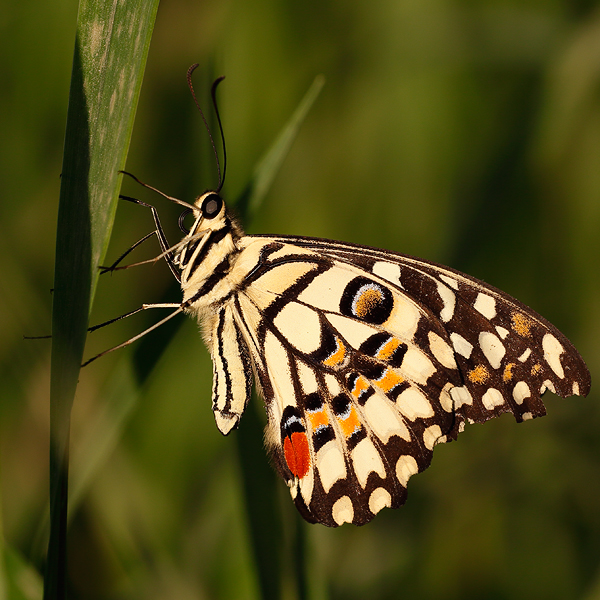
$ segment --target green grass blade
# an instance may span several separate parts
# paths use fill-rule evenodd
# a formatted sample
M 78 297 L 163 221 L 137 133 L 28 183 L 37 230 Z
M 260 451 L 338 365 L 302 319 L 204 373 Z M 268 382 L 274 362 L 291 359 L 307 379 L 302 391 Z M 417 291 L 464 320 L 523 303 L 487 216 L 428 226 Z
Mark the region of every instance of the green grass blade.
M 272 184 L 273 180 L 280 168 L 298 132 L 301 125 L 325 83 L 324 75 L 317 75 L 309 89 L 293 114 L 273 144 L 257 164 L 249 183 L 236 203 L 236 209 L 244 222 L 250 220 L 256 213 Z
M 132 0 L 126 3 L 116 1 L 82 0 L 79 9 L 65 141 L 57 232 L 56 257 L 52 327 L 53 337 L 50 401 L 51 434 L 50 455 L 50 535 L 44 586 L 45 599 L 64 598 L 66 585 L 66 540 L 69 436 L 70 414 L 82 359 L 90 311 L 98 276 L 98 267 L 105 254 L 115 213 L 120 182 L 119 169 L 123 168 L 128 148 L 158 1 Z
M 4 554 L 3 567 L 5 572 L 4 595 L 0 595 L 1 600 L 41 600 L 43 591 L 42 579 L 39 573 L 34 566 L 29 563 L 22 555 L 13 548 L 6 546 Z

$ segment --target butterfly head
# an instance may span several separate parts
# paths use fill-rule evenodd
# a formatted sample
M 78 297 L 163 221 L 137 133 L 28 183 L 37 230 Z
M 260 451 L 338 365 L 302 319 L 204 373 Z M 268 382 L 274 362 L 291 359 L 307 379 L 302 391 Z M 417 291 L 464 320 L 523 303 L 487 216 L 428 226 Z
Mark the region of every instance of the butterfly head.
M 229 215 L 225 203 L 217 191 L 209 190 L 200 195 L 194 203 L 194 208 L 186 209 L 179 219 L 179 225 L 185 235 L 181 243 L 180 249 L 174 259 L 176 264 L 182 271 L 182 285 L 194 275 L 211 273 L 222 260 L 231 253 L 235 251 L 235 241 L 242 232 Z M 194 222 L 189 230 L 183 225 L 183 220 L 190 212 L 194 217 Z
M 216 192 L 211 190 L 205 192 L 198 197 L 194 203 L 193 209 L 191 205 L 182 212 L 179 218 L 179 226 L 181 230 L 185 235 L 184 240 L 187 238 L 193 241 L 203 237 L 203 233 L 218 229 L 222 226 L 227 214 L 226 206 L 220 195 Z M 195 221 L 189 230 L 184 224 L 184 220 L 189 214 L 193 214 Z

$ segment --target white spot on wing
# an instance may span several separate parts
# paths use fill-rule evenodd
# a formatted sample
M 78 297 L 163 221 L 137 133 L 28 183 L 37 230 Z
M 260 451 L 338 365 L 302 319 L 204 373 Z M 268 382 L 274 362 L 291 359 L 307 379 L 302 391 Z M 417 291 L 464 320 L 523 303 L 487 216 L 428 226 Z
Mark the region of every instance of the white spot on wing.
M 446 284 L 453 288 L 453 289 L 458 290 L 458 282 L 454 279 L 451 277 L 442 274 L 440 277 Z
M 523 422 L 524 421 L 533 419 L 533 416 L 531 412 L 527 412 L 522 415 Z
M 299 301 L 330 312 L 339 312 L 339 307 L 341 295 L 348 283 L 356 277 L 356 273 L 342 268 L 332 268 L 316 277 L 300 294 L 298 298 Z
M 344 458 L 335 440 L 331 440 L 317 452 L 316 460 L 320 478 L 325 492 L 328 493 L 334 483 L 346 476 L 346 468 Z
M 448 412 L 452 412 L 454 408 L 454 402 L 449 392 L 454 385 L 448 381 L 443 388 L 440 393 L 439 400 L 440 404 L 444 411 Z
M 525 399 L 531 396 L 530 388 L 528 387 L 527 383 L 523 381 L 519 381 L 515 386 L 513 390 L 513 398 L 517 404 L 522 404 Z
M 375 472 L 379 474 L 381 478 L 385 478 L 385 468 L 380 456 L 372 442 L 369 438 L 363 438 L 352 451 L 352 455 L 354 470 L 358 480 L 364 489 L 366 486 L 368 477 L 371 472 Z
M 456 298 L 454 292 L 441 282 L 437 282 L 437 290 L 440 297 L 442 301 L 444 306 L 440 312 L 440 317 L 442 321 L 447 322 L 451 320 L 453 316 L 455 307 Z
M 373 514 L 377 514 L 379 511 L 385 507 L 391 507 L 391 497 L 388 491 L 380 487 L 375 489 L 372 493 L 369 498 L 369 508 Z
M 326 317 L 333 326 L 347 341 L 353 348 L 359 348 L 362 343 L 368 338 L 380 330 L 369 326 L 359 321 L 337 314 L 326 314 Z
M 437 425 L 432 425 L 425 430 L 423 434 L 423 440 L 424 444 L 427 449 L 432 450 L 437 443 L 442 441 L 441 428 Z
M 311 467 L 307 473 L 302 479 L 298 480 L 299 484 L 300 492 L 306 504 L 309 505 L 311 500 L 314 486 L 314 470 L 311 465 Z
M 518 357 L 518 360 L 523 363 L 528 359 L 531 353 L 531 348 L 527 348 L 523 353 L 522 355 Z
M 556 338 L 551 334 L 547 332 L 542 341 L 542 347 L 544 351 L 544 357 L 554 373 L 560 378 L 564 378 L 564 371 L 560 359 L 560 355 L 564 352 L 564 348 Z
M 575 395 L 580 395 L 580 391 L 578 382 L 574 382 L 572 388 L 572 394 Z
M 496 302 L 494 298 L 486 294 L 478 293 L 477 297 L 474 303 L 473 307 L 485 317 L 490 320 L 494 318 L 497 314 L 496 309 Z
M 469 358 L 473 349 L 473 345 L 469 342 L 462 336 L 455 332 L 450 335 L 450 338 L 456 352 L 466 358 Z
M 396 466 L 396 476 L 400 484 L 404 487 L 406 487 L 409 478 L 414 474 L 418 473 L 418 466 L 415 458 L 409 455 L 402 455 L 398 460 Z
M 383 397 L 376 393 L 371 396 L 364 405 L 364 411 L 368 425 L 382 442 L 387 443 L 392 435 L 397 435 L 407 441 L 411 440 L 410 434 L 401 417 Z
M 444 339 L 440 337 L 437 333 L 430 331 L 428 335 L 431 352 L 438 361 L 445 367 L 453 369 L 457 368 L 452 348 L 448 345 Z
M 354 511 L 351 499 L 347 496 L 343 496 L 334 503 L 332 510 L 332 516 L 334 520 L 338 525 L 342 525 L 344 523 L 351 523 L 354 516 Z
M 307 365 L 303 361 L 297 361 L 298 373 L 303 393 L 306 395 L 318 391 L 318 384 L 315 376 L 315 372 Z
M 385 328 L 398 337 L 402 339 L 411 340 L 415 333 L 421 316 L 420 309 L 401 292 L 395 291 L 394 296 L 394 305 L 390 316 L 385 323 Z
M 411 347 L 409 346 L 402 363 L 401 370 L 406 377 L 419 384 L 426 384 L 428 379 L 436 370 L 432 362 L 426 355 L 415 347 Z
M 372 272 L 376 275 L 396 285 L 401 286 L 400 280 L 401 270 L 399 265 L 393 263 L 382 261 L 378 261 L 373 265 Z
M 498 369 L 505 354 L 506 350 L 500 339 L 494 334 L 490 332 L 481 332 L 479 336 L 479 344 L 487 360 L 494 369 Z
M 510 332 L 506 329 L 505 328 L 500 326 L 496 326 L 496 330 L 498 333 L 501 339 L 506 339 L 506 338 Z
M 295 393 L 291 376 L 289 362 L 287 352 L 279 341 L 272 332 L 268 331 L 265 337 L 264 348 L 265 360 L 270 374 L 276 373 L 277 377 L 271 376 L 271 383 L 276 391 L 276 395 L 284 406 L 295 403 Z
M 466 387 L 463 386 L 459 387 L 454 387 L 450 390 L 450 394 L 455 404 L 455 409 L 457 409 L 463 405 L 472 405 L 473 399 L 469 391 Z
M 325 374 L 325 382 L 328 388 L 329 393 L 332 397 L 338 395 L 342 391 L 339 382 L 337 378 L 330 374 Z
M 542 385 L 540 390 L 540 394 L 542 394 L 547 390 L 545 389 L 549 389 L 551 392 L 556 393 L 554 385 L 551 380 L 545 380 Z
M 431 404 L 422 392 L 416 388 L 412 387 L 409 387 L 400 394 L 396 400 L 396 403 L 401 413 L 413 422 L 417 418 L 428 418 L 434 416 L 434 412 Z
M 493 410 L 496 406 L 500 406 L 504 403 L 504 399 L 501 392 L 494 388 L 489 388 L 482 397 L 482 402 L 484 406 L 487 410 Z

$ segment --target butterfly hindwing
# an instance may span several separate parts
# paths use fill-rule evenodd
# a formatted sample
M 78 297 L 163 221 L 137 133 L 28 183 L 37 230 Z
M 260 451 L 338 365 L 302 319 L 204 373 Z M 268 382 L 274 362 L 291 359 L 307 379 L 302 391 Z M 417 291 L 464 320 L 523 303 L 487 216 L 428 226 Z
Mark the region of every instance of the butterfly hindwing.
M 398 506 L 404 502 L 407 477 L 429 466 L 433 446 L 445 432 L 455 436 L 458 424 L 451 413 L 447 388 L 448 378 L 435 358 L 431 359 L 412 339 L 420 323 L 436 323 L 417 304 L 376 280 L 361 278 L 360 271 L 319 256 L 289 247 L 269 248 L 270 259 L 265 258 L 237 299 L 238 317 L 244 324 L 248 346 L 256 348 L 255 360 L 269 415 L 269 439 L 282 473 L 291 485 L 296 502 L 305 517 L 331 525 L 366 522 L 384 506 Z M 368 299 L 370 294 L 385 294 L 380 307 Z M 398 322 L 391 332 L 385 331 L 385 322 Z M 461 383 L 455 367 L 454 384 Z M 366 293 L 362 305 L 355 298 Z M 443 409 L 439 397 L 446 399 Z

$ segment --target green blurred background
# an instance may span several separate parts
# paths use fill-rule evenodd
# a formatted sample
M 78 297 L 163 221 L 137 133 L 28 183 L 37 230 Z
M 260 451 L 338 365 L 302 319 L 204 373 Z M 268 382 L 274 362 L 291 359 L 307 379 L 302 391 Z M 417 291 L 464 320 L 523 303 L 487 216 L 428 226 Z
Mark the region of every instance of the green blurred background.
M 600 363 L 600 33 L 600 2 L 581 0 L 391 0 L 376 2 L 253 0 L 167 0 L 160 6 L 126 168 L 161 190 L 189 201 L 217 180 L 205 133 L 184 80 L 187 67 L 199 61 L 195 87 L 205 107 L 208 84 L 216 74 L 228 76 L 219 91 L 229 159 L 224 196 L 235 201 L 246 185 L 257 162 L 284 125 L 316 75 L 322 72 L 328 79 L 262 207 L 247 228 L 251 232 L 312 235 L 377 246 L 441 262 L 488 281 L 526 302 L 558 326 L 578 346 L 594 377 Z M 441 598 L 600 598 L 600 413 L 594 386 L 590 398 L 562 400 L 547 393 L 548 417 L 516 426 L 511 416 L 467 429 L 457 443 L 439 447 L 430 470 L 411 480 L 408 502 L 400 511 L 383 510 L 369 526 L 332 529 L 301 523 L 282 481 L 256 484 L 258 499 L 273 488 L 283 531 L 278 549 L 284 598 Z M 195 324 L 182 318 L 181 326 L 156 333 L 141 344 L 106 357 L 83 370 L 73 412 L 69 580 L 72 598 L 135 599 L 260 598 L 257 557 L 252 549 L 237 435 L 223 438 L 216 429 L 210 408 L 211 366 Z M 22 336 L 49 333 L 58 191 L 77 7 L 76 1 L 47 2 L 4 2 L 0 12 L 0 177 L 2 201 L 0 205 L 0 476 L 6 571 L 19 574 L 22 597 L 38 599 L 47 532 L 49 341 L 23 341 Z M 167 267 L 159 264 L 102 277 L 92 319 L 98 323 L 148 302 L 178 298 Z M 151 216 L 142 208 L 121 202 L 108 258 L 110 262 L 152 227 Z M 143 315 L 94 333 L 88 341 L 87 357 L 128 338 L 152 322 L 153 315 Z M 122 192 L 156 203 L 172 240 L 177 239 L 177 209 L 126 180 Z M 307 571 L 306 589 L 295 582 L 298 567 Z M 155 255 L 155 244 L 135 254 L 140 259 Z M 264 420 L 259 402 L 248 409 Z

